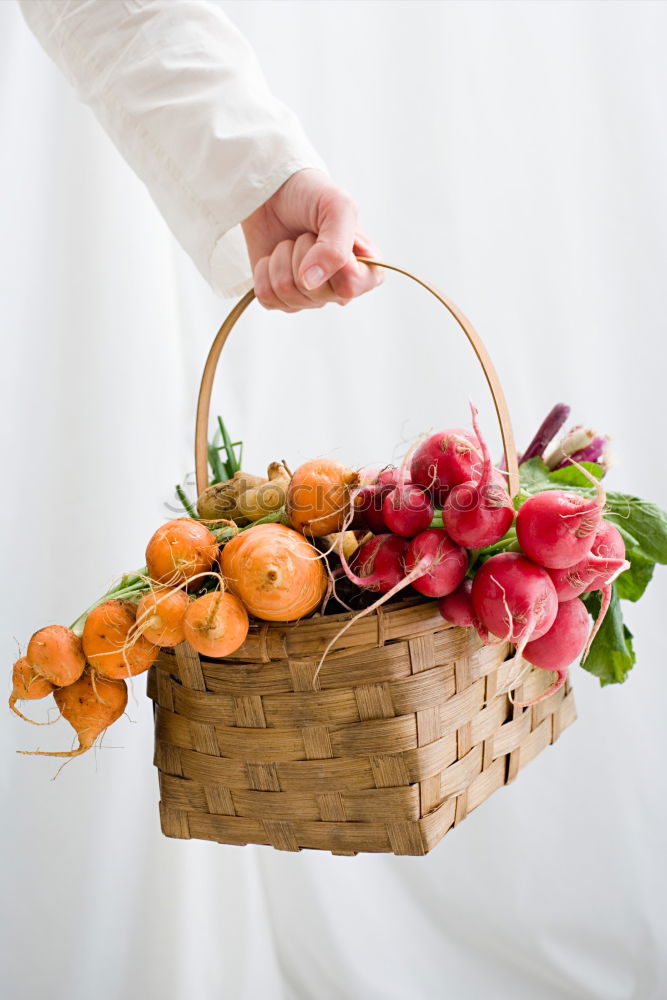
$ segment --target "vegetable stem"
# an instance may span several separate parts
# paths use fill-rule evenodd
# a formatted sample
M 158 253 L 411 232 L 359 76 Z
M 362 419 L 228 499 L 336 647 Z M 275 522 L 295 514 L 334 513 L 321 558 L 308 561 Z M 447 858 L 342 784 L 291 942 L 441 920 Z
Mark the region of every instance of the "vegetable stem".
M 271 523 L 282 524 L 290 526 L 290 520 L 283 506 L 280 510 L 269 513 L 258 519 L 250 524 L 238 529 L 241 532 L 256 525 Z
M 570 413 L 570 407 L 565 404 L 558 404 L 552 408 L 542 423 L 520 460 L 522 463 L 536 457 L 542 457 L 546 448 L 563 426 Z
M 77 618 L 69 628 L 81 637 L 86 618 L 91 611 L 108 600 L 117 599 L 133 599 L 148 591 L 151 585 L 146 565 L 139 570 L 132 573 L 125 574 L 113 587 L 100 597 Z M 210 528 L 218 543 L 223 543 L 238 534 L 257 524 L 267 523 L 290 524 L 285 509 L 281 508 L 248 525 L 241 527 L 232 524 L 219 528 Z
M 238 460 L 234 451 L 234 445 L 230 438 L 222 418 L 218 416 L 217 421 L 225 452 L 228 460 L 224 463 L 223 462 L 227 479 L 232 479 L 235 473 L 240 470 L 240 465 Z
M 131 599 L 150 589 L 147 579 L 147 568 L 145 567 L 136 574 L 127 574 L 113 587 L 86 609 L 70 626 L 71 630 L 80 637 L 83 633 L 83 628 L 88 614 L 100 605 L 111 599 Z
M 178 497 L 183 507 L 191 518 L 200 520 L 198 513 L 180 485 L 176 485 L 175 489 Z

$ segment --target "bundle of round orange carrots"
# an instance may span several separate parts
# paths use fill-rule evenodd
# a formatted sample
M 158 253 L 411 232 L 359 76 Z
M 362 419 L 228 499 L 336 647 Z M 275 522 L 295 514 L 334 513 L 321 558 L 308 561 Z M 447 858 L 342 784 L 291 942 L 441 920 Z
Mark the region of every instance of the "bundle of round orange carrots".
M 20 751 L 43 756 L 75 757 L 90 749 L 101 734 L 124 713 L 127 702 L 127 680 L 149 669 L 160 651 L 186 641 L 200 654 L 220 659 L 239 649 L 248 634 L 250 616 L 267 621 L 295 621 L 314 612 L 326 595 L 329 577 L 322 562 L 327 558 L 309 540 L 339 528 L 350 508 L 350 490 L 359 477 L 336 462 L 325 460 L 306 463 L 291 478 L 280 463 L 272 463 L 266 481 L 237 471 L 223 486 L 234 486 L 241 478 L 244 489 L 234 491 L 245 513 L 236 512 L 237 520 L 218 516 L 221 482 L 217 482 L 199 499 L 198 510 L 206 512 L 212 501 L 219 502 L 212 518 L 205 518 L 188 503 L 189 514 L 161 524 L 147 543 L 145 568 L 126 577 L 70 626 L 48 625 L 32 635 L 25 654 L 14 665 L 10 708 L 25 721 L 35 723 L 17 708 L 17 702 L 40 700 L 52 694 L 61 716 L 71 724 L 78 738 L 78 747 L 65 751 Z M 305 502 L 294 505 L 295 486 Z M 247 515 L 251 506 L 254 520 Z
M 79 739 L 75 750 L 22 752 L 72 758 L 90 749 L 105 730 L 125 713 L 128 679 L 149 669 L 162 649 L 186 642 L 201 655 L 220 660 L 241 649 L 252 619 L 291 623 L 314 613 L 353 611 L 321 658 L 355 619 L 407 590 L 439 601 L 441 614 L 451 625 L 475 627 L 483 643 L 506 639 L 515 646 L 519 671 L 526 663 L 554 672 L 555 682 L 543 698 L 564 684 L 570 663 L 584 651 L 583 665 L 606 683 L 623 680 L 635 657 L 630 644 L 623 673 L 618 675 L 619 651 L 609 646 L 619 631 L 618 596 L 636 600 L 648 584 L 647 565 L 667 561 L 667 515 L 655 505 L 603 489 L 605 439 L 576 427 L 548 453 L 546 449 L 570 411 L 561 405 L 553 410 L 526 451 L 521 466 L 522 490 L 512 502 L 501 470 L 493 466 L 472 406 L 472 430 L 453 428 L 420 439 L 399 466 L 354 471 L 331 459 L 310 460 L 291 473 L 284 463 L 272 462 L 265 478 L 245 474 L 222 421 L 208 452 L 214 481 L 193 505 L 178 486 L 186 515 L 161 524 L 147 543 L 145 568 L 125 577 L 68 628 L 55 624 L 37 630 L 13 668 L 12 711 L 30 723 L 16 705 L 50 696 Z M 600 630 L 610 609 L 611 629 Z M 596 622 L 589 637 L 589 612 Z M 605 657 L 616 673 L 608 674 Z

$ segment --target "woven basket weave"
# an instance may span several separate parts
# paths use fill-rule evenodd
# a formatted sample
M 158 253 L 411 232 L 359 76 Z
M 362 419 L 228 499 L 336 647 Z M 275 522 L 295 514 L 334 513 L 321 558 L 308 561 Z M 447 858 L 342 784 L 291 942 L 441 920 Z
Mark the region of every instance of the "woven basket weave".
M 421 856 L 556 738 L 577 716 L 569 684 L 532 708 L 518 708 L 503 691 L 516 672 L 507 643 L 484 646 L 473 628 L 454 628 L 443 621 L 435 601 L 416 598 L 388 604 L 354 623 L 337 641 L 317 673 L 321 653 L 351 615 L 319 616 L 291 624 L 254 623 L 242 648 L 224 660 L 207 660 L 183 642 L 174 652 L 163 650 L 149 673 L 148 691 L 155 708 L 155 763 L 159 771 L 161 826 L 166 836 L 211 840 L 229 844 L 262 844 L 289 851 L 311 848 L 347 855 L 368 851 Z M 506 405 L 490 361 L 473 328 L 451 302 L 420 279 L 415 279 L 445 305 L 468 336 L 487 375 L 500 421 L 511 493 L 518 484 L 517 464 Z M 198 491 L 206 488 L 206 434 L 212 382 L 219 354 L 231 329 L 252 298 L 252 291 L 233 309 L 216 337 L 204 372 L 197 419 L 196 450 Z M 553 675 L 533 668 L 516 691 L 517 701 L 529 701 L 549 688 Z
M 439 615 L 436 602 L 429 601 L 381 609 L 349 628 L 314 680 L 319 654 L 347 616 L 283 625 L 253 626 L 245 645 L 227 661 L 205 661 L 185 643 L 172 654 L 163 651 L 149 675 L 149 695 L 155 700 L 156 762 L 160 777 L 162 831 L 168 836 L 212 840 L 230 844 L 267 844 L 283 850 L 314 848 L 341 854 L 372 852 L 418 855 L 427 853 L 450 830 L 556 738 L 576 717 L 569 685 L 533 708 L 517 708 L 496 691 L 508 681 L 507 645 L 483 646 L 473 629 L 450 628 Z M 551 674 L 534 669 L 517 693 L 520 700 L 532 698 L 550 686 Z

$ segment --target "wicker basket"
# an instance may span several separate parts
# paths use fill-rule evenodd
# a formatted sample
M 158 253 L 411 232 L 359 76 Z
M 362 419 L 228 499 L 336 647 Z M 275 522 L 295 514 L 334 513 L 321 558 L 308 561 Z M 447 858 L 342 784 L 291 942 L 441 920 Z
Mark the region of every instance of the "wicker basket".
M 163 651 L 149 673 L 148 692 L 155 704 L 155 763 L 159 770 L 161 826 L 167 837 L 209 839 L 231 845 L 260 844 L 291 851 L 309 847 L 347 856 L 369 851 L 422 856 L 494 791 L 509 782 L 577 716 L 569 684 L 531 709 L 514 706 L 504 691 L 514 671 L 507 644 L 483 646 L 474 630 L 450 627 L 439 614 L 436 602 L 419 598 L 390 604 L 357 621 L 340 637 L 317 673 L 320 655 L 350 615 L 317 617 L 290 624 L 253 623 L 244 646 L 226 660 L 206 660 L 184 643 L 173 652 Z M 511 491 L 518 487 L 517 463 L 505 401 L 487 353 L 466 318 L 434 288 L 415 278 L 450 311 L 470 340 L 483 367 L 493 395 L 501 427 Z M 224 340 L 254 295 L 251 291 L 235 306 L 216 337 L 204 373 L 197 417 L 196 451 L 198 491 L 207 486 L 206 434 L 213 376 Z M 517 701 L 530 700 L 550 687 L 551 673 L 532 669 L 517 691 Z

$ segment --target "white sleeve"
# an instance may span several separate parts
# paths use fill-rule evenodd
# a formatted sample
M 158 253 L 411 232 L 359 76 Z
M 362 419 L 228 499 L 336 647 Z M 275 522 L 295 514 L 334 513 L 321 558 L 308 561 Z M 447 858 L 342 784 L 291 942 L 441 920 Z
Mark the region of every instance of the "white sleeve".
M 306 137 L 295 115 L 271 94 L 250 46 L 221 10 L 205 0 L 19 0 L 25 19 L 40 43 L 73 84 L 80 98 L 91 108 L 131 167 L 143 180 L 171 230 L 216 292 L 233 296 L 250 286 L 250 267 L 239 223 L 271 196 L 294 172 L 307 167 L 326 169 Z

